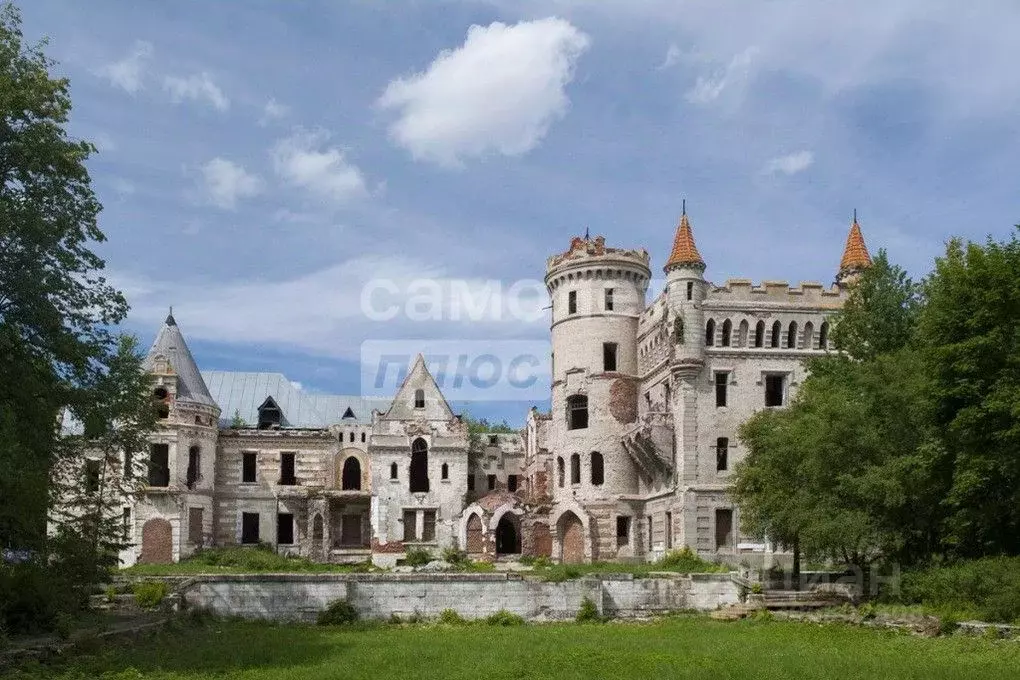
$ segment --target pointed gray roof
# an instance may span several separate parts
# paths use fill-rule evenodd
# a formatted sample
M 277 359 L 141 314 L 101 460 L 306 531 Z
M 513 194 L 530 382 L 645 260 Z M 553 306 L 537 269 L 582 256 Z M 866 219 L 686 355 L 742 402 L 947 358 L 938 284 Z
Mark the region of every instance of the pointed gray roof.
M 182 334 L 171 312 L 167 317 L 143 363 L 144 368 L 151 371 L 156 357 L 160 355 L 165 356 L 177 377 L 177 400 L 218 407 L 216 402 L 211 395 Z

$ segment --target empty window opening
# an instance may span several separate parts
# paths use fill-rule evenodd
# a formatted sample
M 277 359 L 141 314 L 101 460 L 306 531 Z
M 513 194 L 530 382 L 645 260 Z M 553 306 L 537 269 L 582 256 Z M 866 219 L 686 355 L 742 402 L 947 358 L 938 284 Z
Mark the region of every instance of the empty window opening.
M 604 371 L 617 371 L 617 351 L 618 347 L 617 343 L 603 343 L 603 355 Z
M 819 349 L 828 349 L 828 340 L 829 326 L 828 322 L 822 322 L 819 333 Z
M 605 291 L 605 311 L 614 311 L 614 288 L 606 288 Z
M 591 485 L 600 486 L 604 484 L 604 460 L 602 454 L 594 450 L 591 454 Z
M 422 439 L 418 437 L 412 444 L 411 461 L 409 475 L 409 490 L 412 492 L 429 492 L 429 486 L 427 443 Z
M 365 432 L 361 432 L 361 434 L 360 438 L 362 443 L 365 443 L 366 441 L 366 434 Z
M 195 416 L 195 424 L 199 424 L 199 425 L 203 424 L 202 419 L 200 416 Z
M 355 439 L 355 434 L 352 430 L 349 434 L 348 439 L 349 443 L 354 443 Z
M 186 473 L 186 488 L 193 489 L 201 478 L 200 471 L 201 455 L 200 448 L 198 445 L 190 447 L 189 452 L 188 465 Z
M 467 487 L 469 491 L 474 491 L 476 487 L 475 477 L 473 474 L 469 474 L 467 480 Z
M 296 453 L 282 453 L 280 467 L 280 485 L 296 485 L 297 481 L 295 471 L 295 463 Z
M 425 408 L 425 395 L 424 390 L 419 388 L 415 390 L 414 395 L 414 408 Z
M 443 463 L 441 467 L 441 480 L 449 480 L 449 467 L 447 463 Z
M 557 478 L 559 487 L 564 487 L 565 481 L 565 466 L 563 457 L 557 457 Z
M 571 467 L 571 484 L 580 484 L 581 479 L 580 462 L 580 455 L 575 453 L 571 455 L 570 459 Z
M 781 325 L 779 321 L 775 321 L 772 327 L 771 340 L 771 348 L 779 348 L 781 340 L 782 329 Z
M 664 401 L 668 409 L 668 404 L 670 403 L 671 395 L 671 387 L 669 383 L 665 382 L 664 384 L 663 382 Z
M 157 417 L 160 419 L 168 419 L 170 410 L 168 405 L 164 403 L 158 403 L 156 409 Z
M 715 514 L 715 526 L 716 550 L 732 549 L 733 545 L 733 513 L 732 509 L 716 509 Z
M 725 437 L 718 437 L 716 444 L 716 457 L 717 471 L 724 471 L 728 470 L 728 454 L 729 440 Z
M 568 429 L 572 430 L 577 429 L 584 429 L 588 427 L 588 401 L 587 396 L 578 394 L 567 397 L 567 413 Z
M 363 534 L 363 513 L 349 513 L 341 516 L 340 537 L 340 545 L 350 547 L 360 547 L 364 545 Z
M 496 435 L 489 435 L 488 441 L 490 446 L 498 446 L 498 436 Z
M 436 539 L 435 533 L 436 521 L 436 510 L 425 510 L 423 512 L 422 533 L 421 540 L 425 542 L 434 542 Z
M 720 344 L 724 347 L 729 347 L 731 343 L 732 333 L 732 323 L 729 319 L 725 319 L 722 325 L 722 335 Z
M 767 375 L 765 378 L 765 406 L 770 407 L 783 406 L 785 402 L 785 376 L 781 375 Z
M 627 516 L 617 516 L 616 523 L 616 530 L 617 546 L 622 547 L 628 545 L 630 541 L 631 517 Z
M 85 492 L 88 494 L 94 494 L 98 492 L 100 483 L 100 462 L 102 461 L 91 459 L 86 461 L 84 470 L 85 482 Z
M 322 516 L 320 514 L 316 514 L 313 519 L 312 528 L 312 539 L 316 541 L 322 541 L 324 536 L 324 524 Z
M 810 322 L 805 323 L 803 331 L 803 348 L 809 350 L 813 349 L 814 339 L 814 328 L 813 323 L 809 321 Z
M 124 507 L 122 510 L 122 540 L 129 542 L 131 538 L 131 530 L 132 526 L 131 519 L 131 507 Z
M 577 311 L 577 291 L 570 291 L 568 294 L 568 314 L 575 314 Z
M 693 298 L 694 286 L 694 282 L 687 282 L 686 287 L 686 299 L 690 302 Z
M 714 346 L 715 338 L 715 320 L 709 319 L 706 324 L 705 339 L 705 345 L 710 347 Z
M 490 473 L 487 477 L 487 489 L 491 491 L 496 489 L 496 482 L 497 480 L 496 475 Z
M 664 533 L 665 547 L 667 550 L 673 548 L 672 532 L 673 534 L 672 513 L 670 512 L 666 512 L 664 522 Z
M 157 386 L 153 391 L 154 398 L 160 400 L 164 400 L 168 398 L 169 394 L 168 390 L 163 386 Z
M 796 349 L 797 345 L 797 323 L 792 321 L 791 321 L 788 328 L 787 339 L 787 347 L 791 349 Z
M 647 548 L 650 552 L 653 547 L 653 533 L 654 525 L 652 516 L 648 516 L 645 518 L 647 530 Z
M 190 507 L 188 515 L 188 543 L 199 546 L 203 543 L 203 508 L 199 507 Z
M 755 328 L 754 347 L 759 348 L 764 347 L 765 327 L 764 321 L 758 321 Z
M 170 477 L 169 462 L 169 444 L 153 444 L 150 449 L 150 459 L 148 479 L 149 486 L 158 487 L 165 487 L 169 486 Z
M 390 468 L 390 480 L 394 480 L 398 479 L 398 466 L 396 462 L 392 462 Z
M 345 459 L 342 470 L 341 486 L 341 490 L 361 490 L 361 483 L 362 479 L 360 462 L 358 458 L 354 456 L 350 456 Z
M 496 554 L 519 554 L 521 551 L 521 539 L 517 517 L 508 511 L 500 520 L 496 529 Z
M 282 422 L 282 412 L 272 397 L 268 397 L 258 409 L 258 429 L 275 429 L 279 428 Z
M 242 453 L 242 483 L 256 483 L 256 470 L 257 454 L 252 452 Z
M 518 475 L 514 474 L 509 474 L 507 480 L 507 490 L 510 492 L 516 492 L 518 488 Z
M 729 374 L 728 372 L 716 372 L 715 377 L 716 407 L 727 407 Z
M 258 513 L 242 512 L 241 544 L 255 544 L 259 543 L 260 531 L 259 523 L 260 517 Z
M 403 538 L 404 542 L 413 542 L 417 541 L 417 529 L 416 525 L 417 515 L 417 510 L 404 510 L 403 515 Z

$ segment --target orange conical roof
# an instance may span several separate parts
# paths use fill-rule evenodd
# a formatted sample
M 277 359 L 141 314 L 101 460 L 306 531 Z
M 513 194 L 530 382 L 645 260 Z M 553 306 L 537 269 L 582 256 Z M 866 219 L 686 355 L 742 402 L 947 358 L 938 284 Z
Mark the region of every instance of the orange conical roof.
M 860 227 L 855 214 L 847 239 L 840 265 L 840 272 L 842 273 L 865 268 L 871 265 L 872 261 L 864 240 Z
M 697 265 L 704 267 L 705 263 L 697 249 L 694 239 L 692 229 L 685 211 L 681 217 L 677 228 L 671 253 L 665 266 L 666 270 L 674 266 Z

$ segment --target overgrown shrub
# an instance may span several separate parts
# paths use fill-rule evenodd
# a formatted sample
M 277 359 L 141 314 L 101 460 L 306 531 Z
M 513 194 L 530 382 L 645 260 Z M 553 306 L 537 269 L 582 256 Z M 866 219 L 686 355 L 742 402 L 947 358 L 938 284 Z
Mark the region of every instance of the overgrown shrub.
M 688 545 L 680 549 L 667 552 L 655 565 L 659 569 L 684 573 L 707 573 L 729 571 L 727 566 L 707 561 L 698 556 Z
M 434 560 L 431 554 L 428 550 L 422 549 L 411 549 L 406 552 L 402 563 L 407 566 L 417 567 L 418 566 L 423 566 Z
M 751 594 L 760 595 L 764 592 L 762 584 L 760 582 L 756 582 L 751 584 L 750 590 Z
M 596 603 L 589 597 L 585 596 L 582 600 L 577 614 L 575 618 L 576 622 L 581 623 L 592 623 L 604 621 L 598 611 Z
M 104 596 L 107 603 L 113 603 L 116 601 L 118 593 L 116 587 L 112 585 L 108 585 L 104 592 Z
M 69 590 L 59 584 L 60 580 L 47 572 L 43 567 L 34 563 L 25 563 L 12 565 L 0 564 L 0 627 L 12 634 L 24 634 L 52 630 L 61 611 L 73 610 L 73 603 L 66 597 L 60 597 Z
M 159 606 L 169 593 L 169 588 L 165 582 L 161 581 L 145 581 L 134 584 L 133 591 L 135 600 L 139 607 L 146 609 L 153 609 Z
M 438 623 L 449 625 L 462 625 L 466 623 L 466 620 L 455 610 L 448 608 L 442 611 L 438 619 Z
M 525 621 L 522 617 L 506 610 L 502 609 L 488 616 L 485 621 L 488 625 L 495 626 L 519 626 L 524 625 Z
M 319 613 L 317 620 L 317 625 L 345 625 L 357 622 L 359 618 L 359 614 L 353 605 L 349 603 L 346 599 L 340 598 L 330 602 L 326 609 Z
M 442 560 L 452 565 L 459 565 L 467 561 L 467 554 L 455 548 L 451 547 L 443 550 L 442 555 Z
M 1008 623 L 1020 620 L 1020 557 L 1000 557 L 974 560 L 952 565 L 905 572 L 902 577 L 899 596 L 890 598 L 906 604 L 921 604 L 936 610 L 974 611 L 983 621 Z

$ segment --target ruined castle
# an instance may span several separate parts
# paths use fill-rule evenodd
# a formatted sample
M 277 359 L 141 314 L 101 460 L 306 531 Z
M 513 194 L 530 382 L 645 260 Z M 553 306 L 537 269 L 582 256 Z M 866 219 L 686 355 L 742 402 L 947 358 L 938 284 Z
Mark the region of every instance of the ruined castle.
M 565 562 L 657 559 L 670 549 L 687 546 L 706 557 L 737 563 L 743 556 L 780 551 L 764 537 L 740 535 L 739 511 L 727 494 L 731 471 L 743 455 L 737 427 L 759 409 L 785 407 L 805 376 L 805 360 L 829 349 L 829 317 L 844 304 L 848 287 L 870 260 L 857 220 L 853 221 L 833 286 L 733 279 L 720 286 L 708 282 L 687 214 L 682 215 L 665 269 L 665 291 L 649 303 L 646 299 L 651 275 L 648 252 L 607 247 L 603 238 L 574 238 L 568 250 L 547 260 L 545 281 L 551 301 L 552 384 L 550 413 L 532 409 L 520 434 L 473 434 L 451 409 L 421 356 L 389 401 L 299 391 L 282 374 L 199 371 L 172 313 L 161 328 L 144 364 L 153 377 L 161 425 L 151 438 L 147 477 L 122 508 L 125 536 L 132 545 L 121 554 L 122 563 L 177 561 L 204 547 L 265 543 L 282 552 L 321 561 L 393 563 L 411 549 L 459 548 L 478 560 L 517 555 L 547 556 Z

